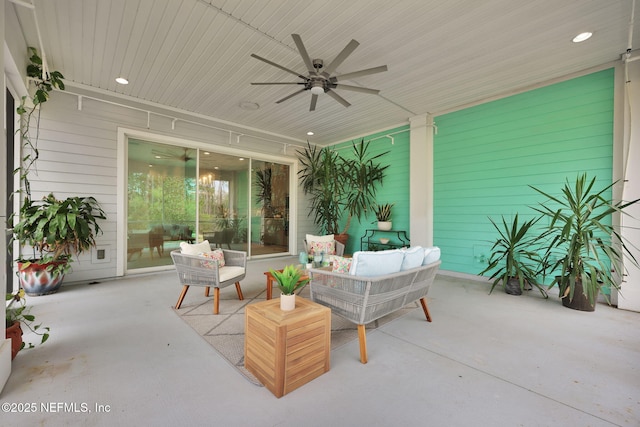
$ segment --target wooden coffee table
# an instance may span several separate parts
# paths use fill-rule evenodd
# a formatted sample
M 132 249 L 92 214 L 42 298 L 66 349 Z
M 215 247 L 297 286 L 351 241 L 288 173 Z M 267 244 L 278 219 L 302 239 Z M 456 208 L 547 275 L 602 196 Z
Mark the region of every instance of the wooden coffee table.
M 263 273 L 266 277 L 266 299 L 268 300 L 272 299 L 272 294 L 273 286 L 276 281 L 275 277 L 272 275 L 270 271 L 267 271 Z M 304 274 L 300 276 L 299 282 L 305 280 L 309 279 L 309 278 L 308 274 Z M 281 272 L 284 270 L 278 270 L 277 271 Z
M 296 308 L 290 311 L 282 311 L 278 299 L 250 304 L 245 307 L 245 368 L 259 379 L 263 385 L 279 398 L 316 378 L 329 370 L 330 366 L 331 309 L 296 295 Z

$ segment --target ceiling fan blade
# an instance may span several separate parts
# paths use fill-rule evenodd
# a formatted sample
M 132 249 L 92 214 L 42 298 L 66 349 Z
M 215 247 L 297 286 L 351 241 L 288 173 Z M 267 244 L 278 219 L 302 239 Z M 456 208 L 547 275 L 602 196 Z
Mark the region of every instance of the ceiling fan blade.
M 379 90 L 362 87 L 349 85 L 339 84 L 335 84 L 335 87 L 339 89 L 344 89 L 353 91 L 358 92 L 370 94 L 374 94 L 374 95 L 379 93 Z
M 322 72 L 322 75 L 328 78 L 339 65 L 360 45 L 356 40 L 352 39 L 347 45 Z
M 301 56 L 308 70 L 311 75 L 316 75 L 317 73 L 310 58 L 302 41 L 301 37 L 297 34 L 292 34 L 292 37 Z
M 318 95 L 312 94 L 310 106 L 310 110 L 308 111 L 315 111 L 316 106 L 318 97 Z
M 276 103 L 280 103 L 289 99 L 307 90 L 304 88 L 291 94 L 277 101 L 276 102 Z
M 382 65 L 384 66 L 380 66 L 353 72 L 331 77 L 329 80 L 332 82 L 336 82 L 338 81 L 351 79 L 368 75 L 387 71 L 387 65 Z
M 303 85 L 307 82 L 252 82 L 251 85 Z
M 341 104 L 346 107 L 349 107 L 351 104 L 344 99 L 333 91 L 331 90 L 327 90 L 325 93 L 334 99 Z
M 294 71 L 275 63 L 269 60 L 259 56 L 255 54 L 251 54 L 251 56 L 264 62 L 268 64 L 290 73 L 304 80 L 308 79 L 304 76 Z

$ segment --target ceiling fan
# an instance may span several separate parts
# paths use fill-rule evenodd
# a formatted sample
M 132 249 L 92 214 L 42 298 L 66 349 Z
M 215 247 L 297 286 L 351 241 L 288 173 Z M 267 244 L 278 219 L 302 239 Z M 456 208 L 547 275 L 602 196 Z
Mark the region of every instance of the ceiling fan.
M 336 69 L 360 44 L 355 40 L 351 40 L 326 68 L 322 59 L 311 59 L 308 54 L 300 36 L 296 34 L 291 34 L 308 72 L 306 76 L 252 53 L 251 56 L 273 66 L 299 77 L 303 81 L 293 82 L 252 82 L 251 85 L 286 85 L 290 84 L 303 85 L 303 88 L 275 102 L 280 103 L 308 90 L 312 93 L 310 111 L 315 111 L 318 95 L 325 93 L 344 106 L 348 108 L 351 104 L 335 92 L 336 88 L 371 94 L 378 94 L 379 90 L 343 84 L 339 82 L 381 72 L 387 71 L 386 65 L 365 69 L 340 75 L 331 75 Z
M 163 151 L 153 149 L 152 152 L 153 156 L 157 159 L 168 159 L 179 160 L 185 162 L 196 159 L 195 157 L 189 156 L 189 148 L 184 148 L 184 153 L 179 154 L 175 152 Z

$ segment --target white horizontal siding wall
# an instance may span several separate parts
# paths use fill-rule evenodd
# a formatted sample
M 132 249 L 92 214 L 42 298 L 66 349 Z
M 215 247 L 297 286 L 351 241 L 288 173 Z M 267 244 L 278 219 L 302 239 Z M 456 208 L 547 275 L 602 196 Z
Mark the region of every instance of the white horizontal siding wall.
M 58 199 L 70 196 L 95 196 L 105 211 L 108 220 L 99 222 L 104 233 L 96 238 L 98 246 L 108 248 L 110 262 L 92 263 L 92 253 L 82 254 L 73 264 L 73 270 L 65 279 L 66 283 L 89 281 L 117 276 L 117 258 L 124 257 L 125 248 L 118 246 L 118 233 L 123 232 L 124 224 L 119 224 L 117 218 L 119 197 L 117 183 L 118 167 L 118 144 L 117 137 L 119 128 L 134 129 L 158 135 L 181 139 L 186 143 L 209 144 L 214 151 L 216 147 L 246 151 L 252 157 L 259 159 L 261 155 L 291 160 L 295 155 L 295 147 L 288 146 L 285 153 L 283 144 L 248 137 L 230 138 L 228 132 L 178 120 L 172 130 L 172 119 L 154 114 L 148 116 L 147 112 L 83 97 L 81 110 L 78 109 L 78 97 L 66 92 L 55 92 L 42 108 L 38 146 L 40 155 L 35 172 L 30 178 L 33 198 L 38 199 L 52 192 Z M 296 245 L 300 244 L 305 233 L 314 231 L 306 216 L 307 209 L 303 197 L 299 196 L 297 200 L 297 218 L 301 223 L 297 228 Z

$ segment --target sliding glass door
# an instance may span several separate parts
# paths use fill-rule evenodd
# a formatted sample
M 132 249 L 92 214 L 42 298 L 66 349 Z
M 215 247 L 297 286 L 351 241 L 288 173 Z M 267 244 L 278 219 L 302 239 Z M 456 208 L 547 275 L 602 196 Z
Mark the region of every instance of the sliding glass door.
M 246 158 L 205 151 L 201 151 L 198 183 L 199 205 L 199 241 L 206 240 L 218 247 L 237 250 L 248 251 L 248 201 L 249 195 L 248 180 L 250 163 Z
M 246 251 L 250 257 L 289 253 L 289 207 L 290 167 L 285 164 L 256 160 L 244 157 L 129 138 L 128 140 L 127 270 L 155 267 L 173 264 L 168 252 L 178 248 L 181 241 L 193 242 L 207 240 L 216 247 Z
M 179 247 L 179 241 L 193 241 L 195 237 L 196 223 L 196 200 L 197 182 L 196 178 L 197 150 L 188 148 L 171 146 L 144 141 L 130 139 L 128 146 L 128 195 L 127 218 L 127 269 L 143 268 L 171 264 L 170 251 Z
M 252 199 L 253 213 L 251 223 L 251 230 L 252 254 L 260 255 L 289 252 L 289 180 L 290 169 L 288 165 L 261 161 L 253 161 L 252 166 L 252 179 L 253 195 Z

